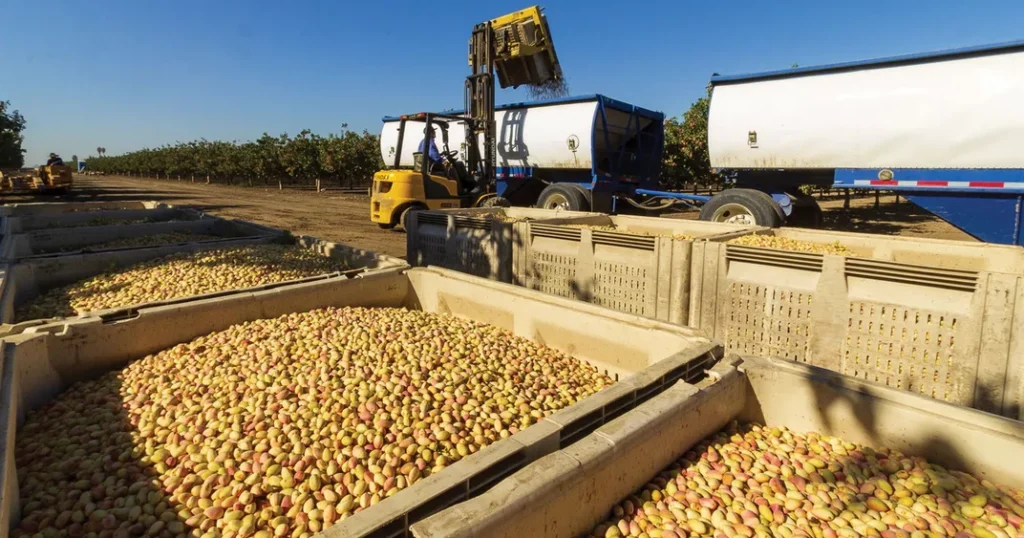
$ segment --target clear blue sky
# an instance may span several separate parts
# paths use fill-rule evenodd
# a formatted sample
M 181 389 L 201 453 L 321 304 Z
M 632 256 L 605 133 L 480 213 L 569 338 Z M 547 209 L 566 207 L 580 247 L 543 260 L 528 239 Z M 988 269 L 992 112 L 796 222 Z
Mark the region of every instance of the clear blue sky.
M 0 3 L 4 34 L 0 54 L 0 99 L 10 100 L 27 118 L 26 146 L 29 164 L 39 164 L 49 152 L 86 157 L 103 145 L 110 154 L 196 138 L 241 140 L 309 128 L 319 133 L 338 132 L 346 121 L 352 129 L 377 131 L 381 116 L 461 106 L 467 42 L 473 24 L 529 5 L 529 0 L 374 1 L 240 1 L 210 0 L 69 2 L 9 0 Z M 987 0 L 812 1 L 769 1 L 599 0 L 579 1 L 549 0 L 544 4 L 572 94 L 600 93 L 673 115 L 680 115 L 702 92 L 712 72 L 730 74 L 801 66 L 1024 39 L 1024 2 Z M 526 99 L 523 92 L 500 91 L 498 103 Z

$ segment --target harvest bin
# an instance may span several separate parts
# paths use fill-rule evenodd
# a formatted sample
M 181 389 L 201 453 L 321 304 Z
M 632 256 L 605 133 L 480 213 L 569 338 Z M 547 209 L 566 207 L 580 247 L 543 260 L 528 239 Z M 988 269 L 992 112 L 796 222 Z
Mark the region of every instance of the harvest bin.
M 409 524 L 477 494 L 531 461 L 566 446 L 681 380 L 697 383 L 720 356 L 721 348 L 694 330 L 616 312 L 438 268 L 416 268 L 401 272 L 382 272 L 352 279 L 330 279 L 179 304 L 138 309 L 102 317 L 79 318 L 37 327 L 4 340 L 0 400 L 3 410 L 4 457 L 0 461 L 0 528 L 9 528 L 19 517 L 17 478 L 13 453 L 17 428 L 24 420 L 26 412 L 39 407 L 74 383 L 123 366 L 128 362 L 241 322 L 332 306 L 403 307 L 453 315 L 490 324 L 577 357 L 608 373 L 619 382 L 463 459 L 328 529 L 321 536 L 405 536 Z
M 594 213 L 576 212 L 530 208 L 478 208 L 470 209 L 419 211 L 411 213 L 407 225 L 407 261 L 412 266 L 437 266 L 507 283 L 513 283 L 513 257 L 516 246 L 520 241 L 516 225 L 528 221 L 573 216 L 598 215 Z
M 350 268 L 344 271 L 296 280 L 284 281 L 247 290 L 281 286 L 342 275 L 349 277 L 380 270 L 399 270 L 408 266 L 400 259 L 307 236 L 274 235 L 179 244 L 145 248 L 131 248 L 58 256 L 28 258 L 7 266 L 0 278 L 0 336 L 21 332 L 24 328 L 48 322 L 45 320 L 27 320 L 15 324 L 15 311 L 18 306 L 35 298 L 50 289 L 62 286 L 112 270 L 173 254 L 264 243 L 292 244 L 344 262 Z M 183 297 L 166 301 L 135 305 L 130 308 L 182 302 L 242 291 L 246 289 L 236 289 L 189 297 Z
M 4 235 L 0 248 L 3 252 L 3 259 L 11 261 L 36 256 L 46 256 L 63 255 L 76 251 L 86 251 L 95 248 L 103 248 L 103 244 L 114 240 L 174 233 L 183 233 L 207 235 L 225 238 L 233 238 L 282 235 L 285 231 L 267 227 L 243 220 L 205 216 L 197 220 L 174 222 L 163 222 L 132 224 L 121 224 L 47 229 Z
M 111 209 L 99 209 L 57 212 L 32 213 L 22 215 L 2 216 L 2 234 L 13 234 L 46 229 L 119 224 L 125 221 L 144 221 L 156 222 L 176 220 L 195 220 L 205 217 L 204 213 L 194 209 L 153 202 L 137 202 L 142 207 L 119 207 Z M 70 204 L 52 204 L 56 205 L 72 205 Z
M 1024 420 L 1024 291 L 1019 248 L 948 241 L 911 240 L 859 234 L 842 234 L 785 229 L 768 232 L 782 236 L 818 242 L 838 241 L 858 254 L 858 258 L 707 242 L 693 245 L 690 324 L 725 344 L 728 351 L 744 355 L 773 356 L 806 363 L 950 402 Z
M 589 302 L 620 311 L 684 325 L 688 324 L 691 247 L 695 241 L 714 241 L 723 234 L 747 232 L 757 228 L 752 226 L 648 217 L 599 215 L 579 218 L 563 218 L 533 223 L 521 228 L 522 241 L 515 244 L 515 283 L 550 294 Z M 615 230 L 593 229 L 588 227 L 609 227 Z
M 149 209 L 155 207 L 160 203 L 153 201 L 102 201 L 100 202 L 45 202 L 13 203 L 0 205 L 0 217 L 8 217 L 79 212 L 88 212 L 104 210 Z
M 887 447 L 1011 487 L 1024 487 L 1024 424 L 808 366 L 779 360 L 748 358 L 734 361 L 731 357 L 713 367 L 708 379 L 694 386 L 683 381 L 569 447 L 539 459 L 477 498 L 456 506 L 411 527 L 417 538 L 522 537 L 570 538 L 585 535 L 607 518 L 611 508 L 646 484 L 704 438 L 724 428 L 731 420 L 788 428 L 799 433 L 812 431 L 877 448 Z

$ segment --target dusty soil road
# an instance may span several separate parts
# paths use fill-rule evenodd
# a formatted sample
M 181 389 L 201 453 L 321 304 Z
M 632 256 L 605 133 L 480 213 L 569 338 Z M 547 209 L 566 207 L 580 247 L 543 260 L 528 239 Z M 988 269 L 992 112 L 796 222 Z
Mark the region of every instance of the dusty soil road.
M 220 216 L 244 219 L 394 256 L 405 257 L 405 236 L 403 232 L 382 230 L 369 220 L 368 198 L 364 195 L 341 194 L 329 191 L 320 193 L 290 190 L 281 191 L 271 188 L 251 188 L 221 185 L 194 184 L 184 181 L 97 176 L 76 176 L 74 189 L 69 195 L 46 200 L 89 201 L 152 200 L 178 205 L 195 207 Z M 825 199 L 821 202 L 824 212 L 824 229 L 833 230 L 973 241 L 968 235 L 906 201 L 896 203 L 893 196 L 884 196 L 878 210 L 874 209 L 874 197 L 853 198 L 850 209 L 842 209 L 842 198 Z M 677 218 L 696 219 L 696 210 L 672 215 Z

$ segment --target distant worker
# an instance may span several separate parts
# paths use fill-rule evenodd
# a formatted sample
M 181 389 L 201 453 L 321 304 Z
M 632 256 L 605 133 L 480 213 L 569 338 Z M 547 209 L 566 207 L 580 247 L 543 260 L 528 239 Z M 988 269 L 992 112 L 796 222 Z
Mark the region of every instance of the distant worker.
M 425 152 L 428 159 L 429 165 L 428 171 L 433 171 L 436 165 L 443 165 L 442 157 L 438 149 L 435 141 L 436 133 L 432 127 L 427 127 L 425 131 L 429 136 L 429 151 Z M 422 154 L 424 153 L 424 146 L 427 140 L 421 140 L 419 145 L 418 152 Z
M 64 164 L 63 160 L 55 153 L 51 153 L 47 162 L 45 166 L 59 165 L 63 166 Z

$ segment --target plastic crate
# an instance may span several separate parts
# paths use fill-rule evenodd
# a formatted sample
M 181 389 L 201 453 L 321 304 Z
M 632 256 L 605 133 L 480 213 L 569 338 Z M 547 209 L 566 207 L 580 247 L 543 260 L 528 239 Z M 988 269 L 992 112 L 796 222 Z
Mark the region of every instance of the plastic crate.
M 576 216 L 597 215 L 593 213 L 572 212 L 531 208 L 480 208 L 415 212 L 410 215 L 407 232 L 407 262 L 413 266 L 437 266 L 507 283 L 513 283 L 513 257 L 516 243 L 520 242 L 516 225 L 522 222 L 550 219 L 569 215 Z
M 273 235 L 150 247 L 119 249 L 70 255 L 29 258 L 6 266 L 0 276 L 0 336 L 19 333 L 30 327 L 45 323 L 51 320 L 15 320 L 16 308 L 50 289 L 70 284 L 105 272 L 173 254 L 264 243 L 279 243 L 292 244 L 344 262 L 350 268 L 344 271 L 250 288 L 228 289 L 213 293 L 134 305 L 130 308 L 152 307 L 161 304 L 178 304 L 233 293 L 239 293 L 340 276 L 352 277 L 377 271 L 406 269 L 408 265 L 401 259 L 307 236 Z M 92 314 L 104 314 L 103 310 Z
M 690 285 L 690 265 L 691 247 L 695 241 L 713 241 L 724 234 L 734 234 L 759 228 L 749 226 L 649 217 L 600 215 L 533 222 L 519 228 L 522 241 L 516 243 L 514 279 L 517 284 L 553 295 L 589 302 L 620 311 L 684 325 L 688 323 Z M 616 228 L 614 230 L 592 229 L 591 226 Z
M 802 362 L 946 401 L 1013 417 L 1024 418 L 1024 341 L 1024 283 L 1019 263 L 1020 248 L 947 241 L 928 241 L 853 234 L 782 230 L 767 232 L 815 242 L 839 241 L 862 256 L 848 257 L 706 242 L 693 245 L 690 321 L 736 353 L 781 358 Z
M 204 218 L 205 214 L 198 210 L 159 203 L 140 203 L 143 207 L 133 208 L 99 209 L 41 213 L 6 216 L 0 218 L 3 235 L 22 233 L 40 230 L 65 229 L 81 227 L 143 222 L 190 221 Z M 50 204 L 30 204 L 34 206 L 47 206 Z M 53 204 L 57 205 L 71 205 L 69 204 Z
M 750 358 L 734 364 L 728 358 L 713 369 L 709 379 L 695 386 L 682 382 L 598 430 L 576 444 L 542 458 L 508 478 L 483 495 L 449 509 L 412 527 L 412 535 L 418 538 L 523 537 L 573 538 L 591 533 L 623 499 L 641 489 L 703 439 L 735 420 L 788 428 L 797 432 L 815 432 L 874 447 L 885 447 L 920 456 L 949 469 L 968 472 L 998 484 L 1020 488 L 1024 486 L 1024 424 L 806 366 L 778 361 Z
M 42 215 L 64 213 L 87 212 L 110 210 L 126 210 L 151 209 L 159 207 L 175 207 L 170 205 L 154 201 L 103 201 L 101 202 L 22 202 L 0 205 L 0 217 L 27 216 Z
M 7 447 L 0 461 L 0 528 L 7 529 L 20 517 L 13 446 L 26 413 L 42 405 L 76 381 L 93 377 L 142 357 L 239 323 L 331 306 L 402 307 L 449 314 L 489 324 L 572 355 L 603 370 L 619 382 L 555 413 L 508 438 L 498 441 L 331 527 L 322 536 L 407 536 L 408 526 L 445 508 L 472 497 L 536 459 L 567 446 L 680 381 L 698 382 L 721 357 L 721 348 L 695 330 L 649 320 L 437 268 L 416 268 L 401 272 L 387 271 L 350 279 L 329 279 L 172 305 L 135 309 L 39 326 L 5 339 L 3 346 L 0 409 L 5 410 L 0 421 L 1 446 Z
M 14 261 L 36 257 L 59 256 L 82 252 L 109 250 L 104 244 L 116 240 L 176 233 L 181 233 L 229 239 L 248 237 L 280 236 L 287 233 L 283 230 L 268 227 L 238 219 L 226 219 L 193 212 L 182 213 L 197 218 L 190 220 L 127 224 L 116 224 L 62 228 L 49 228 L 33 230 L 22 233 L 5 234 L 0 242 L 0 256 L 7 261 Z M 208 239 L 201 239 L 205 241 L 216 241 Z

